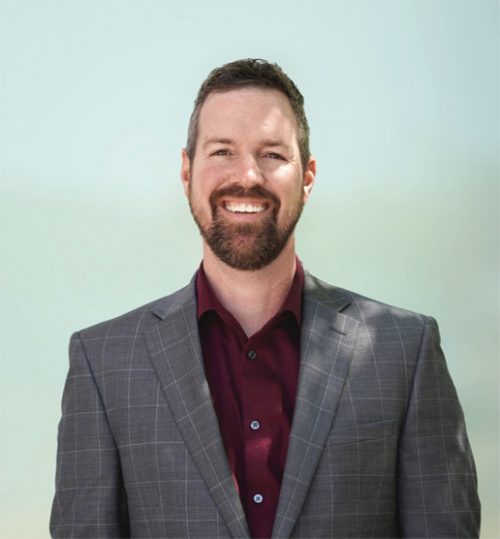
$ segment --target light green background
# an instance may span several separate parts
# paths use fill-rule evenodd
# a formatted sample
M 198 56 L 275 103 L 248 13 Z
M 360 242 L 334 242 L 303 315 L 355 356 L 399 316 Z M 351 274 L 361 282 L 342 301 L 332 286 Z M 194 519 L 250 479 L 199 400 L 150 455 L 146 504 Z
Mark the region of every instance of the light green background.
M 497 515 L 499 505 L 498 440 L 499 428 L 498 283 L 499 71 L 498 36 L 499 4 L 494 1 L 255 1 L 251 2 L 87 1 L 25 1 L 1 2 L 2 297 L 1 344 L 1 538 L 47 538 L 54 477 L 57 423 L 67 363 L 67 344 L 70 332 L 121 313 L 185 285 L 200 261 L 199 239 L 182 194 L 179 178 L 180 153 L 196 89 L 212 67 L 240 57 L 257 56 L 276 61 L 293 77 L 304 94 L 312 131 L 312 148 L 318 160 L 317 183 L 298 230 L 298 250 L 307 268 L 322 278 L 383 301 L 435 316 L 440 323 L 443 345 L 463 405 L 477 464 L 483 508 L 483 538 L 500 537 Z

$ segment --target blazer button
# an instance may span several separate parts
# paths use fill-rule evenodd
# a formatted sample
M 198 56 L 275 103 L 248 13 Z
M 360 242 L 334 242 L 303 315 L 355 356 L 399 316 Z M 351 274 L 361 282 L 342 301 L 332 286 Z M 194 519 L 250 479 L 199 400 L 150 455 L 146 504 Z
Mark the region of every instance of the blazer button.
M 249 350 L 247 354 L 247 357 L 252 360 L 254 360 L 256 358 L 257 354 L 254 350 Z
M 259 493 L 258 493 L 253 496 L 253 501 L 257 504 L 258 504 L 262 503 L 264 499 L 262 495 Z

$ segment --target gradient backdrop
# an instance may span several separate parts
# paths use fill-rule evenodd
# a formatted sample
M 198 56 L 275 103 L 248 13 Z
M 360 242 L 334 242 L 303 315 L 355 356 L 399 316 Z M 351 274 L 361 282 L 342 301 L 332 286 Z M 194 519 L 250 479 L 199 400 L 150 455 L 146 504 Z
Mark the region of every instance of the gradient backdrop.
M 484 513 L 483 538 L 500 537 L 497 516 L 499 504 L 498 208 L 499 148 L 499 4 L 494 1 L 187 1 L 0 1 L 1 68 L 2 234 L 1 407 L 1 538 L 48 538 L 48 520 L 53 492 L 57 427 L 61 394 L 67 369 L 67 342 L 72 331 L 122 313 L 185 285 L 200 261 L 199 238 L 188 211 L 179 180 L 180 155 L 196 89 L 212 67 L 242 57 L 262 57 L 278 62 L 304 92 L 312 133 L 312 147 L 319 164 L 316 187 L 298 230 L 298 251 L 307 268 L 325 280 L 393 304 L 435 316 L 440 323 L 443 345 L 465 412 L 478 470 Z

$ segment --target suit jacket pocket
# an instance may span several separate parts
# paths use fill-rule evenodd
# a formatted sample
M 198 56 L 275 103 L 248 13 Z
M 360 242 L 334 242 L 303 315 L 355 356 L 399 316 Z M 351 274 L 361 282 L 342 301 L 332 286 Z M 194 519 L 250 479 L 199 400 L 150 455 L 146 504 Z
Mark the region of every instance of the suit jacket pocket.
M 388 437 L 393 434 L 395 421 L 392 420 L 350 425 L 347 427 L 339 427 L 337 428 L 334 426 L 326 442 L 328 446 L 332 446 L 346 444 L 363 442 Z

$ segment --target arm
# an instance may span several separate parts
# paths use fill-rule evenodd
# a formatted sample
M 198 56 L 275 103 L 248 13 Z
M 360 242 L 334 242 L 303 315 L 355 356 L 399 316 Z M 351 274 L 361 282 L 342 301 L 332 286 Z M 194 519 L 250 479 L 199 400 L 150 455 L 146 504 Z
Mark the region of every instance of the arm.
M 128 519 L 125 493 L 123 486 L 118 452 L 112 435 L 101 397 L 79 336 L 74 334 L 70 344 L 70 367 L 64 391 L 62 405 L 62 418 L 59 424 L 56 481 L 56 492 L 53 504 L 50 525 L 51 536 L 55 538 L 115 538 L 128 537 Z
M 401 537 L 438 538 L 473 538 L 479 536 L 480 516 L 480 505 L 477 493 L 477 483 L 474 463 L 465 428 L 463 414 L 441 350 L 439 332 L 435 320 L 428 318 L 425 325 L 404 426 L 402 431 L 399 450 L 398 483 L 399 524 Z

